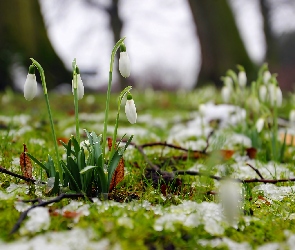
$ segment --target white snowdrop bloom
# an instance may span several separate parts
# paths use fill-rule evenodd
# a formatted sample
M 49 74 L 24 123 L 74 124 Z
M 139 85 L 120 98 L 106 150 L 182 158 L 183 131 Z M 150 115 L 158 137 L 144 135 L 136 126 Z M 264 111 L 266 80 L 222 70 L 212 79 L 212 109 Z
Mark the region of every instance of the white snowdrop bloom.
M 129 122 L 132 124 L 136 123 L 137 115 L 136 111 L 136 107 L 133 99 L 127 99 L 125 107 L 125 110 L 126 116 Z
M 78 100 L 82 99 L 84 95 L 84 87 L 80 74 L 77 74 L 77 92 Z M 74 95 L 74 82 L 72 79 L 72 92 Z
M 30 74 L 30 72 L 27 76 L 24 86 L 24 96 L 26 100 L 30 101 L 36 96 L 37 90 L 37 83 L 35 74 Z
M 230 101 L 231 94 L 232 92 L 232 88 L 229 86 L 223 86 L 222 90 L 221 91 L 221 95 L 224 102 L 227 103 Z
M 256 123 L 255 125 L 256 127 L 257 132 L 260 133 L 262 130 L 264 126 L 264 119 L 263 118 L 259 118 Z
M 232 87 L 233 85 L 233 81 L 231 77 L 227 76 L 225 77 L 224 78 L 224 85 L 227 86 Z
M 259 97 L 262 102 L 266 102 L 267 98 L 268 92 L 266 85 L 261 85 L 259 88 Z
M 271 77 L 271 73 L 269 71 L 265 71 L 263 75 L 263 82 L 264 84 L 268 84 L 269 80 L 270 82 Z
M 295 109 L 294 109 L 290 111 L 289 117 L 289 121 L 293 123 L 295 123 Z
M 223 208 L 223 213 L 227 220 L 230 225 L 234 225 L 237 221 L 238 217 L 239 217 L 242 203 L 242 191 L 241 184 L 239 183 L 228 180 L 224 180 L 226 181 L 222 181 L 219 190 L 219 196 L 220 202 Z
M 282 104 L 282 98 L 283 100 L 282 92 L 280 88 L 280 87 L 277 86 L 273 84 L 269 84 L 268 89 L 269 93 L 269 97 L 271 106 L 277 105 L 275 106 L 280 107 Z
M 120 52 L 119 65 L 119 70 L 122 76 L 126 78 L 130 76 L 130 60 L 127 52 Z
M 243 88 L 246 86 L 247 81 L 247 77 L 245 71 L 240 71 L 238 74 L 238 82 L 240 87 Z

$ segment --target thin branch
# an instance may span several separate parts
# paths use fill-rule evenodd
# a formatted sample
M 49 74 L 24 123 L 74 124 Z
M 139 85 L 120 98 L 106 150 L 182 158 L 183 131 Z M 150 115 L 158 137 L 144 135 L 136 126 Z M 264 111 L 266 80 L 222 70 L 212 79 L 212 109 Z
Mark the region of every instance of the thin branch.
M 5 173 L 3 174 L 7 174 L 14 177 L 24 180 L 31 183 L 35 183 L 37 181 L 34 179 L 30 178 L 14 173 L 4 168 L 5 167 L 0 166 L 0 172 Z M 41 182 L 42 184 L 46 184 L 45 182 Z
M 20 227 L 21 224 L 24 220 L 29 212 L 30 211 L 35 208 L 38 207 L 44 207 L 52 203 L 58 202 L 66 198 L 81 198 L 86 196 L 83 194 L 62 194 L 48 201 L 39 201 L 39 203 L 32 206 L 23 212 L 21 214 L 18 220 L 11 231 L 10 234 L 14 234 Z M 37 199 L 32 200 L 22 201 L 25 202 L 35 202 L 39 200 Z M 86 197 L 89 198 L 91 202 L 92 200 L 92 198 L 90 197 Z
M 252 166 L 251 164 L 247 163 L 245 164 L 247 165 L 254 170 L 261 179 L 265 179 L 264 178 L 258 169 Z

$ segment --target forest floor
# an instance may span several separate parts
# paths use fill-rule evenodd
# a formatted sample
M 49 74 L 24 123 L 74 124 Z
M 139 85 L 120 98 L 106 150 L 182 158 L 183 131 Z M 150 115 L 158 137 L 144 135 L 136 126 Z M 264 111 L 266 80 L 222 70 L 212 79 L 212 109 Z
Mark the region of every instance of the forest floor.
M 242 99 L 230 104 L 223 104 L 218 90 L 212 87 L 207 87 L 188 92 L 167 93 L 148 90 L 142 92 L 132 91 L 137 110 L 138 119 L 135 125 L 128 123 L 122 105 L 119 124 L 118 139 L 125 134 L 134 136 L 132 142 L 124 154 L 124 177 L 109 194 L 108 199 L 77 197 L 72 192 L 68 192 L 70 198 L 63 198 L 50 204 L 38 205 L 59 196 L 50 192 L 50 185 L 44 170 L 34 163 L 32 181 L 27 181 L 12 174 L 23 175 L 20 165 L 20 156 L 24 149 L 24 143 L 29 153 L 42 162 L 47 161 L 49 153 L 54 159 L 54 148 L 45 103 L 41 95 L 28 103 L 22 96 L 8 91 L 0 95 L 0 249 L 131 249 L 294 249 L 295 243 L 295 179 L 294 156 L 295 148 L 292 134 L 295 134 L 295 125 L 288 121 L 290 109 L 295 106 L 294 95 L 286 94 L 282 106 L 278 108 L 277 113 L 266 117 L 262 131 L 256 130 L 256 121 L 260 116 L 259 111 L 251 111 Z M 49 93 L 57 139 L 66 142 L 75 132 L 75 115 L 72 95 L 61 96 Z M 105 95 L 87 93 L 79 103 L 79 113 L 80 127 L 100 134 L 103 130 Z M 109 136 L 113 130 L 117 108 L 116 95 L 112 93 L 108 127 Z M 228 190 L 228 205 L 218 194 L 224 182 L 230 181 L 236 185 L 236 190 Z M 34 205 L 36 206 L 19 224 L 19 228 L 11 233 L 22 213 Z M 66 157 L 63 146 L 59 145 L 58 149 L 62 158 Z M 86 135 L 81 131 L 81 140 L 86 140 Z M 173 173 L 173 177 L 166 178 L 165 173 Z M 161 174 L 156 173 L 155 166 L 161 170 Z

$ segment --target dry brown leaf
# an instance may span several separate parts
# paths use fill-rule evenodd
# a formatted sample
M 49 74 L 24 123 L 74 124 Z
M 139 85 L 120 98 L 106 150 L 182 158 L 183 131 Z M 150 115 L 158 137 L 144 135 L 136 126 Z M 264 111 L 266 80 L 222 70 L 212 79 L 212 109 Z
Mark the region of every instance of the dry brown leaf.
M 32 166 L 31 159 L 26 155 L 27 149 L 26 145 L 24 144 L 23 143 L 24 149 L 23 153 L 21 153 L 20 158 L 20 163 L 21 169 L 23 176 L 27 177 L 28 178 L 32 178 Z
M 251 148 L 247 148 L 247 150 L 246 148 L 247 156 L 249 156 L 250 159 L 255 159 L 257 154 L 257 149 L 252 147 Z
M 112 179 L 110 183 L 109 192 L 111 192 L 116 185 L 121 181 L 124 179 L 124 161 L 123 157 L 122 157 L 119 162 L 118 165 L 113 174 Z M 110 138 L 108 138 L 108 144 L 109 150 L 111 150 L 112 144 L 112 139 Z
M 222 156 L 224 159 L 225 160 L 226 160 L 230 159 L 235 152 L 234 150 L 220 150 L 220 152 Z

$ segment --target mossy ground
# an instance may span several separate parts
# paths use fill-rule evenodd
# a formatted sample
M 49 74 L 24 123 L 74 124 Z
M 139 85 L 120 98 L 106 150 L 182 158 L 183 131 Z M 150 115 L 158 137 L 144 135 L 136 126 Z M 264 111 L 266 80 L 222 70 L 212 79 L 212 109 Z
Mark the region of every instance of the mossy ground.
M 215 239 L 216 237 L 205 231 L 203 224 L 193 229 L 176 223 L 174 231 L 154 231 L 154 222 L 160 216 L 153 212 L 142 208 L 135 211 L 130 210 L 127 206 L 118 207 L 116 206 L 100 211 L 97 206 L 85 201 L 90 204 L 90 215 L 81 217 L 78 223 L 74 223 L 72 218 L 52 214 L 50 227 L 47 231 L 60 231 L 69 230 L 74 227 L 92 228 L 94 233 L 93 240 L 108 238 L 113 245 L 118 241 L 123 249 L 210 249 L 210 246 L 201 246 L 197 241 L 201 239 Z M 38 159 L 46 160 L 48 154 L 54 156 L 54 149 L 44 100 L 41 96 L 28 103 L 21 95 L 6 93 L 0 96 L 1 103 L 0 108 L 0 130 L 2 137 L 0 145 L 0 165 L 16 173 L 21 174 L 17 160 L 23 149 L 23 142 L 27 145 L 28 151 Z M 142 93 L 133 92 L 139 118 L 139 122 L 133 126 L 128 123 L 122 108 L 121 119 L 118 127 L 143 128 L 155 136 L 135 136 L 136 143 L 145 143 L 157 141 L 165 141 L 173 124 L 185 122 L 191 119 L 192 114 L 197 111 L 200 104 L 209 101 L 220 102 L 218 91 L 212 88 L 206 88 L 187 93 L 166 93 L 162 92 Z M 148 201 L 153 205 L 160 205 L 164 208 L 173 205 L 180 204 L 182 200 L 203 201 L 216 201 L 215 196 L 206 192 L 215 190 L 214 181 L 208 177 L 190 176 L 180 176 L 182 185 L 163 198 L 160 186 L 156 187 L 152 185 L 151 180 L 144 178 L 145 169 L 149 166 L 138 151 L 134 150 L 127 157 L 125 166 L 128 172 L 125 178 L 116 188 L 115 192 L 122 195 L 122 202 L 129 194 L 134 194 L 139 201 Z M 294 196 L 289 196 L 280 201 L 269 203 L 260 201 L 258 194 L 249 192 L 245 194 L 244 214 L 259 219 L 251 221 L 248 226 L 241 218 L 240 225 L 246 224 L 243 230 L 228 227 L 225 231 L 223 236 L 238 242 L 248 242 L 253 248 L 269 242 L 282 242 L 286 240 L 285 230 L 295 233 L 295 219 L 289 219 L 288 215 L 295 213 Z M 50 94 L 50 101 L 56 130 L 57 138 L 65 138 L 66 129 L 74 126 L 74 114 L 73 97 Z M 180 160 L 172 158 L 182 153 L 173 149 L 163 156 L 160 152 L 164 149 L 159 146 L 154 153 L 149 153 L 148 157 L 166 171 L 185 169 L 192 167 L 196 162 L 202 164 L 209 164 L 210 159 L 192 159 Z M 9 233 L 20 214 L 14 207 L 14 203 L 17 198 L 5 200 L 0 200 L 0 240 L 11 242 L 23 237 L 18 233 L 11 235 Z M 80 103 L 79 112 L 89 114 L 100 114 L 104 112 L 105 94 L 89 95 L 84 97 Z M 98 132 L 102 132 L 103 119 L 85 118 L 80 120 L 80 127 Z M 0 191 L 4 191 L 11 183 L 25 183 L 23 181 L 5 174 L 0 173 Z M 163 126 L 150 126 L 148 122 L 140 122 L 140 116 L 146 115 L 153 119 L 161 119 L 166 120 L 167 124 Z M 116 95 L 112 94 L 109 125 L 113 125 L 115 120 L 116 100 Z M 281 118 L 287 118 L 292 102 L 289 97 L 279 112 Z M 3 117 L 13 117 L 21 115 L 29 115 L 29 124 L 14 121 Z M 50 206 L 51 211 L 61 208 L 68 204 L 71 200 L 63 200 Z M 117 223 L 120 217 L 129 217 L 132 221 L 132 226 Z M 33 176 L 45 178 L 45 174 L 36 165 Z M 21 193 L 22 199 L 32 199 L 36 198 L 35 192 L 27 194 Z M 33 130 L 19 134 L 20 130 L 27 125 Z M 294 161 L 292 156 L 286 156 L 284 160 L 293 165 Z M 257 155 L 264 161 L 265 153 L 262 148 Z M 249 191 L 257 184 L 251 183 L 245 185 Z M 230 166 L 234 162 L 230 158 L 225 163 Z M 293 183 L 287 182 L 279 185 L 293 186 Z M 219 249 L 226 249 L 226 246 L 220 246 Z M 294 174 L 294 167 L 289 168 Z M 43 140 L 39 144 L 37 139 Z M 62 146 L 59 151 L 63 153 Z

